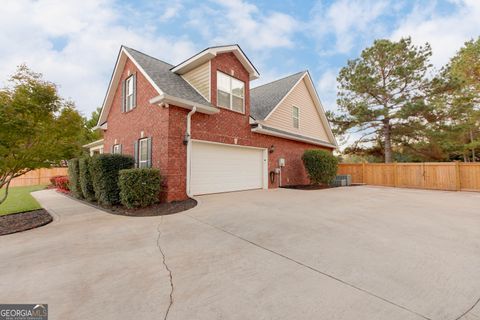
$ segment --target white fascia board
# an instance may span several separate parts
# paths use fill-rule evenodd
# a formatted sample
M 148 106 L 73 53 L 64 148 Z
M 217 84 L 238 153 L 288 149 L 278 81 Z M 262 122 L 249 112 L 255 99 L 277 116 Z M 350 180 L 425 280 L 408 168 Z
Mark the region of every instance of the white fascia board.
M 94 141 L 90 143 L 86 144 L 81 147 L 85 148 L 90 148 L 103 145 L 104 139 L 100 139 L 95 141 Z
M 311 92 L 310 91 L 312 97 L 314 97 L 314 101 L 321 120 L 329 137 L 331 142 L 338 148 L 338 144 L 332 130 L 329 122 L 326 116 L 325 109 L 324 109 L 319 96 L 312 79 L 309 72 L 308 71 L 306 72 L 308 81 L 307 82 L 307 87 Z
M 128 52 L 123 46 L 119 53 L 111 79 L 108 87 L 106 96 L 102 105 L 102 109 L 100 115 L 96 128 L 100 128 L 106 121 L 107 116 L 110 110 L 111 104 L 113 101 L 113 96 L 115 92 L 117 87 L 126 62 L 128 57 L 133 63 L 136 67 L 155 89 L 159 94 L 163 93 L 162 91 L 148 75 L 142 67 L 138 63 Z
M 196 107 L 196 111 L 200 113 L 209 114 L 215 114 L 221 111 L 217 108 L 210 106 L 200 104 L 184 99 L 172 96 L 166 94 L 162 94 L 149 100 L 149 103 L 154 104 L 158 104 L 165 103 L 174 105 L 183 108 L 190 110 L 194 107 Z
M 252 132 L 254 132 L 272 136 L 283 138 L 291 140 L 299 141 L 311 144 L 327 147 L 333 149 L 339 149 L 336 145 L 326 142 L 314 141 L 316 140 L 308 137 L 300 137 L 288 134 L 287 132 L 283 133 L 269 130 L 265 128 L 261 125 L 259 123 L 258 127 L 251 129 Z
M 206 62 L 210 60 L 218 54 L 226 52 L 233 52 L 237 58 L 247 70 L 249 73 L 249 79 L 252 80 L 259 78 L 259 74 L 256 69 L 237 44 L 231 46 L 227 46 L 211 48 L 205 50 L 190 58 L 171 69 L 172 72 L 179 74 L 183 74 Z

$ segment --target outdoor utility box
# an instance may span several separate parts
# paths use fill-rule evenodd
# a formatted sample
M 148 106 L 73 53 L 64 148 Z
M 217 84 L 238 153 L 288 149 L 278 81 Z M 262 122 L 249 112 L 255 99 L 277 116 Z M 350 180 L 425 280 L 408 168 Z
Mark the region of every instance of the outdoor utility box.
M 278 162 L 280 167 L 284 167 L 285 165 L 285 159 L 283 158 L 279 158 Z
M 332 181 L 331 185 L 335 187 L 346 186 L 350 186 L 351 184 L 351 175 L 337 175 L 333 181 Z

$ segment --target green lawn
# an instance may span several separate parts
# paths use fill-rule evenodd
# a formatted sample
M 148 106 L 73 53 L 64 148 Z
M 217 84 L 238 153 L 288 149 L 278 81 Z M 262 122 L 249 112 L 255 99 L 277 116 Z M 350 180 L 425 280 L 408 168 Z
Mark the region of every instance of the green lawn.
M 4 203 L 0 204 L 0 216 L 9 214 L 16 213 L 33 210 L 41 208 L 37 201 L 30 195 L 30 191 L 31 192 L 44 189 L 46 185 L 36 185 L 38 186 L 17 187 L 13 187 L 9 189 L 9 193 L 7 199 Z M 3 188 L 0 192 L 0 196 L 4 196 L 4 191 Z

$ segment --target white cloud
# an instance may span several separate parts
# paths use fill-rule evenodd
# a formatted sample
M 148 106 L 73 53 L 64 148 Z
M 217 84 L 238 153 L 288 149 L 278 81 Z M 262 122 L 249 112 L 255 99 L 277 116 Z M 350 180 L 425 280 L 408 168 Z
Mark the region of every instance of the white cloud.
M 52 0 L 37 1 L 19 0 L 2 3 L 2 18 L 0 22 L 0 43 L 9 44 L 0 46 L 0 81 L 4 81 L 13 72 L 18 64 L 25 63 L 35 71 L 44 73 L 45 78 L 60 85 L 60 92 L 63 97 L 73 99 L 81 111 L 88 114 L 102 103 L 118 51 L 121 44 L 134 47 L 172 62 L 178 62 L 196 52 L 195 45 L 187 38 L 171 38 L 155 36 L 148 24 L 139 24 L 135 28 L 122 25 L 122 13 L 116 10 L 113 0 L 56 1 Z
M 213 36 L 213 42 L 218 44 L 233 43 L 239 43 L 252 50 L 259 50 L 264 51 L 276 48 L 290 48 L 294 45 L 293 36 L 298 29 L 299 25 L 297 21 L 290 15 L 283 13 L 274 11 L 267 14 L 259 10 L 257 6 L 242 0 L 215 0 L 219 7 L 216 11 L 208 7 L 204 8 L 202 17 L 203 21 L 211 21 L 211 28 L 209 28 L 209 34 Z M 196 14 L 198 16 L 199 9 L 195 8 Z
M 445 14 L 440 14 L 436 13 L 434 4 L 425 6 L 425 4 L 414 7 L 410 14 L 400 22 L 398 28 L 392 33 L 391 38 L 396 40 L 402 37 L 408 36 L 412 36 L 412 41 L 418 45 L 422 45 L 426 42 L 431 44 L 433 53 L 432 60 L 433 64 L 438 68 L 444 65 L 468 39 L 479 37 L 480 33 L 480 1 L 476 0 L 456 0 L 452 2 L 457 5 L 457 9 Z
M 334 69 L 327 69 L 320 77 L 317 83 L 317 88 L 320 98 L 325 109 L 326 110 L 336 111 L 337 80 L 336 82 L 338 70 Z
M 311 11 L 312 19 L 310 23 L 310 28 L 314 34 L 318 37 L 321 43 L 326 37 L 333 36 L 335 41 L 334 48 L 319 48 L 324 53 L 332 54 L 337 53 L 349 53 L 358 41 L 363 38 L 368 37 L 381 32 L 383 28 L 380 24 L 374 24 L 377 18 L 384 14 L 389 4 L 387 0 L 379 1 L 369 0 L 365 1 L 357 0 L 337 0 L 329 6 L 324 6 L 320 0 Z

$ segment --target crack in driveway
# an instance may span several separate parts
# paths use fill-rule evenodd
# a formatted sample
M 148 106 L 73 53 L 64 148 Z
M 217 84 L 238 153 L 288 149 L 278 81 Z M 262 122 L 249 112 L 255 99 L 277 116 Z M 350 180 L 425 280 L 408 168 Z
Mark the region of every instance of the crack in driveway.
M 185 215 L 189 217 L 198 222 L 216 229 L 248 243 L 252 245 L 262 249 L 288 260 L 301 266 L 309 269 L 315 272 L 330 278 L 345 285 L 355 289 L 396 307 L 404 310 L 417 316 L 427 320 L 433 320 L 428 317 L 406 307 L 389 300 L 378 295 L 365 289 L 359 287 L 346 281 L 324 272 L 285 255 L 263 246 L 259 244 L 226 230 L 197 218 L 188 214 Z
M 162 262 L 165 268 L 169 274 L 170 287 L 171 287 L 169 298 L 169 304 L 166 311 L 164 316 L 164 320 L 168 319 L 167 318 L 174 301 L 173 298 L 174 289 L 173 278 L 172 272 L 166 262 L 166 257 L 164 252 L 160 244 L 161 237 L 161 233 L 160 228 L 163 222 L 163 217 L 162 215 L 161 220 L 161 221 L 157 227 L 158 236 L 157 241 L 157 246 L 162 256 Z
M 460 320 L 472 311 L 480 302 L 480 298 L 477 299 L 477 300 L 472 306 L 459 316 L 460 317 L 455 318 L 455 320 Z

